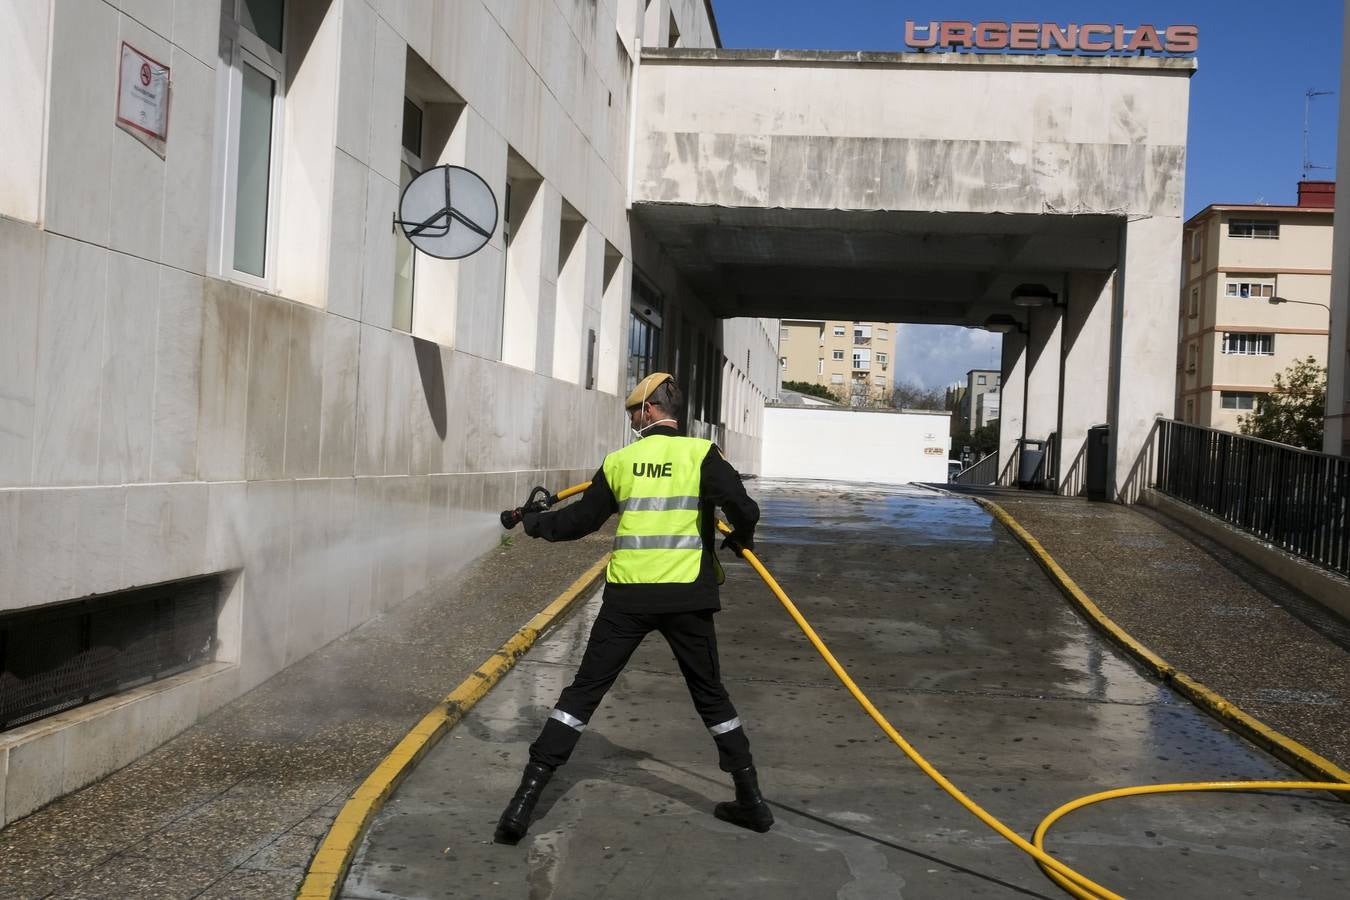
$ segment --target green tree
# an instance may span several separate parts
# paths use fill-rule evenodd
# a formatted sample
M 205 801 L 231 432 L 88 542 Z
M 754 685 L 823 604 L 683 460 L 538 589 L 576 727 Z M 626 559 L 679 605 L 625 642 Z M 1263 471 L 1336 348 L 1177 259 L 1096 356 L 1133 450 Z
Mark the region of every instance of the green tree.
M 783 389 L 835 401 L 839 399 L 825 386 L 807 382 L 797 381 L 785 381 L 781 383 Z
M 1258 396 L 1252 415 L 1239 417 L 1239 429 L 1242 434 L 1274 441 L 1310 450 L 1321 451 L 1322 445 L 1326 391 L 1326 371 L 1312 355 L 1304 359 L 1295 361 L 1284 373 L 1276 373 L 1271 391 L 1263 397 Z
M 916 381 L 896 383 L 890 395 L 890 405 L 896 408 L 940 411 L 948 408 L 947 399 L 943 389 L 924 387 Z
M 998 449 L 999 441 L 999 423 L 997 419 L 987 424 L 973 430 L 961 429 L 952 435 L 951 446 L 951 452 L 952 458 L 959 458 L 963 447 L 967 446 L 971 447 L 975 462 Z

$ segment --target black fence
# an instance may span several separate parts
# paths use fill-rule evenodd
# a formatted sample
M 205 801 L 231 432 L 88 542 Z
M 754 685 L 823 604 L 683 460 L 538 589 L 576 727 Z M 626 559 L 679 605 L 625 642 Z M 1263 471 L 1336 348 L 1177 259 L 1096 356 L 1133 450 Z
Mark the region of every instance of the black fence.
M 967 485 L 993 485 L 998 477 L 997 458 L 997 452 L 989 454 L 974 464 L 951 477 L 951 483 Z
M 1350 458 L 1299 450 L 1291 446 L 1169 420 L 1159 420 L 1157 490 L 1199 508 L 1274 545 L 1340 574 L 1350 574 Z
M 8 729 L 211 661 L 215 651 L 218 601 L 222 591 L 219 575 L 185 582 L 167 584 L 0 616 L 0 729 Z

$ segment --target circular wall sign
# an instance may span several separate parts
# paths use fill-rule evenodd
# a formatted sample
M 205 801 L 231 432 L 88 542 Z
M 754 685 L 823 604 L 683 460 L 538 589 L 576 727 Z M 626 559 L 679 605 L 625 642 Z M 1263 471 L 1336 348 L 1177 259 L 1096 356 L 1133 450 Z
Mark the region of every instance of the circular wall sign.
M 441 259 L 459 259 L 473 254 L 486 244 L 495 230 L 498 217 L 497 202 L 491 189 L 481 177 L 470 169 L 445 164 L 423 172 L 407 185 L 402 194 L 396 221 L 410 242 L 424 253 Z

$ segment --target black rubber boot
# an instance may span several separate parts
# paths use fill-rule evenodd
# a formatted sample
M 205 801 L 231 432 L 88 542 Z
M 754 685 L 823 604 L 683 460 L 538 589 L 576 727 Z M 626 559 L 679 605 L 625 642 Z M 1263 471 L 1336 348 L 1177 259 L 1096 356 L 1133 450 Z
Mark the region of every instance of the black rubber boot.
M 553 773 L 553 769 L 538 763 L 531 762 L 526 767 L 517 791 L 504 810 L 494 833 L 494 842 L 512 845 L 517 844 L 527 831 L 534 808 Z
M 774 821 L 773 815 L 770 808 L 761 795 L 755 768 L 751 766 L 731 772 L 735 787 L 736 800 L 732 802 L 723 802 L 716 805 L 714 811 L 715 817 L 726 822 L 761 833 L 769 831 Z

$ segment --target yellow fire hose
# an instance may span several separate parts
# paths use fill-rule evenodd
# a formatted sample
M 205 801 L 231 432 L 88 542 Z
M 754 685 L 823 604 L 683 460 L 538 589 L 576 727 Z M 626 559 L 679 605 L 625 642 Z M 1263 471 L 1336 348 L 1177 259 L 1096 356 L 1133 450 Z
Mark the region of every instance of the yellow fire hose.
M 909 759 L 954 799 L 994 831 L 1034 859 L 1050 879 L 1081 900 L 1121 900 L 1125 899 L 1056 859 L 1044 850 L 1045 835 L 1056 821 L 1075 810 L 1099 802 L 1122 797 L 1152 794 L 1209 791 L 1286 790 L 1310 790 L 1350 792 L 1350 784 L 1340 782 L 1272 781 L 1197 782 L 1132 786 L 1088 795 L 1065 804 L 1046 816 L 1034 832 L 1033 841 L 1029 842 L 972 800 L 929 763 L 889 722 L 858 687 L 762 563 L 749 549 L 740 549 L 739 554 L 748 562 L 774 594 L 836 676 L 868 714 Z M 550 499 L 551 503 L 560 501 L 585 490 L 591 483 L 587 482 L 565 489 Z M 717 521 L 718 530 L 729 535 L 732 530 L 723 522 Z

